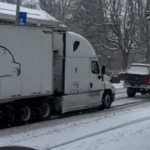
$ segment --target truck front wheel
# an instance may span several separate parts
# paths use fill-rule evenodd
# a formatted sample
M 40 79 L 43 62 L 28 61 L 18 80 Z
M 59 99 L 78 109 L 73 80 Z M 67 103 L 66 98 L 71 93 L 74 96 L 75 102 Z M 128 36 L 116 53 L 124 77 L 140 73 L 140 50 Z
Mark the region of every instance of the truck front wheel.
M 136 93 L 136 90 L 133 88 L 128 87 L 127 89 L 127 93 L 128 97 L 135 97 Z
M 112 102 L 111 93 L 109 92 L 105 92 L 103 96 L 102 104 L 100 108 L 102 110 L 106 109 L 110 109 Z

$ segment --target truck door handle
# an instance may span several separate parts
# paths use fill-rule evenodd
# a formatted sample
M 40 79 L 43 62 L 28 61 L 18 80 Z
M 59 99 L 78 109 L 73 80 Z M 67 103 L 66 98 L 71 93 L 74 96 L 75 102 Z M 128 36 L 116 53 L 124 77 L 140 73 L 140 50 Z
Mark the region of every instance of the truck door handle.
M 90 88 L 94 87 L 93 86 L 92 82 L 91 84 L 90 82 Z

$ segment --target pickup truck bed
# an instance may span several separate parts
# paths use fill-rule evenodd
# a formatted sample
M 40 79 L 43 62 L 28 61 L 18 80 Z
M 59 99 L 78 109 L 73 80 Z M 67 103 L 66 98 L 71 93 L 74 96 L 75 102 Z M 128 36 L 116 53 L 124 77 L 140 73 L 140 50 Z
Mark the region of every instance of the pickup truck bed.
M 134 97 L 137 92 L 140 92 L 142 94 L 150 93 L 150 65 L 148 64 L 132 64 L 128 70 L 126 74 L 124 85 L 127 89 L 127 93 L 128 97 Z

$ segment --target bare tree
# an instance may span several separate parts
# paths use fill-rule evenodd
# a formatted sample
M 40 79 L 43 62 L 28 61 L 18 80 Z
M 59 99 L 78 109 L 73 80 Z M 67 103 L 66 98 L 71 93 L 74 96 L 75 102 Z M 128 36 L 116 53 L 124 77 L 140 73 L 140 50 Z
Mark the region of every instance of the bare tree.
M 101 53 L 108 55 L 108 50 L 113 56 L 112 52 L 115 52 L 115 56 L 117 53 L 117 57 L 121 57 L 122 61 L 122 68 L 125 69 L 127 68 L 129 55 L 135 53 L 140 53 L 144 51 L 140 48 L 142 44 L 140 41 L 140 36 L 141 32 L 139 24 L 140 22 L 140 14 L 139 10 L 141 9 L 141 0 L 94 0 L 89 3 L 89 1 L 87 0 L 80 0 L 79 4 L 77 8 L 74 12 L 72 20 L 75 22 L 70 24 L 72 24 L 78 26 L 78 30 L 84 32 L 83 35 L 88 36 L 94 41 L 97 48 L 102 49 Z
M 108 2 L 104 0 L 94 0 L 89 3 L 89 1 L 87 0 L 80 0 L 74 8 L 72 12 L 72 18 L 68 21 L 70 22 L 69 27 L 73 30 L 77 32 L 78 32 L 84 36 L 89 39 L 96 51 L 98 55 L 102 56 L 100 57 L 101 63 L 107 65 L 109 68 L 109 64 L 112 64 L 110 63 L 106 63 L 109 55 L 112 58 L 108 60 L 110 61 L 114 60 L 114 64 L 116 64 L 117 67 L 119 65 L 118 61 L 120 61 L 120 55 L 121 55 L 120 51 L 111 51 L 113 50 L 111 46 L 113 46 L 106 38 L 106 34 L 107 36 L 110 32 L 110 28 L 108 24 L 108 17 L 105 16 L 106 10 L 105 12 L 106 8 L 108 12 L 108 10 L 107 5 L 108 7 Z M 106 51 L 106 46 L 107 48 L 111 47 L 111 50 L 110 48 L 108 52 L 108 48 Z M 114 59 L 117 55 L 118 57 L 116 60 Z M 114 67 L 114 65 L 111 65 L 112 66 Z
M 35 2 L 35 0 L 31 0 L 25 1 L 25 0 L 22 2 L 22 6 L 29 8 L 36 9 L 38 8 L 38 2 Z
M 69 19 L 71 11 L 71 10 L 74 0 L 39 0 L 39 6 L 42 7 L 40 8 L 44 10 L 57 19 L 63 21 L 65 23 L 68 17 Z
M 26 3 L 26 0 L 19 0 L 21 1 L 21 5 L 25 7 L 30 8 L 37 9 L 37 6 L 35 2 L 32 1 L 34 0 L 27 1 Z M 17 2 L 17 0 L 0 0 L 0 2 L 3 2 L 11 4 L 16 4 Z
M 104 23 L 110 27 L 110 32 L 105 36 L 109 43 L 110 42 L 113 47 L 108 46 L 101 43 L 106 49 L 111 50 L 120 50 L 122 55 L 122 68 L 125 70 L 128 64 L 128 58 L 130 53 L 137 52 L 138 48 L 138 36 L 139 28 L 138 23 L 139 25 L 138 6 L 139 6 L 136 0 L 125 0 L 127 1 L 119 0 L 108 0 L 108 4 L 109 4 L 107 7 L 109 11 L 110 12 L 106 11 L 105 13 L 105 17 L 109 16 L 108 17 L 108 21 Z
M 37 9 L 37 6 L 34 4 L 26 3 L 22 5 L 22 6 L 33 9 Z
M 150 0 L 141 0 L 140 3 L 140 8 L 139 12 L 140 12 L 139 16 L 140 20 L 140 44 L 141 42 L 140 48 L 144 50 L 145 51 L 146 61 L 148 63 L 150 63 L 150 21 L 146 19 L 146 14 L 149 10 L 150 12 Z

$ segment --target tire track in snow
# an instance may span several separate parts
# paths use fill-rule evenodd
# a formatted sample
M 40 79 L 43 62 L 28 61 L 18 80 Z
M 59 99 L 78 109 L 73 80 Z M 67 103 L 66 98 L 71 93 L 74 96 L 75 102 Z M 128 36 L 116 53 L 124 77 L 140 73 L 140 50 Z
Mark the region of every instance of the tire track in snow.
M 145 118 L 138 119 L 125 123 L 112 127 L 98 132 L 87 135 L 73 140 L 67 142 L 54 146 L 48 149 L 50 150 L 63 146 L 69 144 L 82 140 L 84 140 L 84 139 L 92 137 L 98 135 L 108 132 L 114 130 L 127 126 L 141 122 L 145 121 L 150 120 L 150 117 L 143 117 Z

